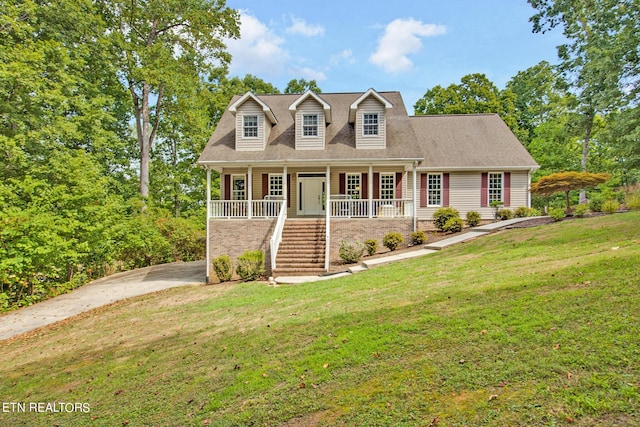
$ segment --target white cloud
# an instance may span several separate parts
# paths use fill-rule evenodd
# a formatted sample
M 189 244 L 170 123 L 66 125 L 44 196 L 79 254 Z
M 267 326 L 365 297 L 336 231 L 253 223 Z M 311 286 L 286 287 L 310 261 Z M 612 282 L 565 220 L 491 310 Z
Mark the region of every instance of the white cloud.
M 293 22 L 291 26 L 287 28 L 286 32 L 293 34 L 298 34 L 309 37 L 319 36 L 323 35 L 325 30 L 323 26 L 317 25 L 308 24 L 305 20 L 296 18 L 292 18 Z
M 327 78 L 325 74 L 321 71 L 318 71 L 308 67 L 294 67 L 293 72 L 294 75 L 301 76 L 302 79 L 308 80 L 325 81 Z
M 355 63 L 355 58 L 353 58 L 353 53 L 351 49 L 346 49 L 336 54 L 332 55 L 331 60 L 330 59 L 331 64 L 336 65 L 344 61 L 345 63 L 346 61 L 349 65 Z
M 392 73 L 397 73 L 411 69 L 413 65 L 412 61 L 408 57 L 409 54 L 417 53 L 421 49 L 422 45 L 421 37 L 428 37 L 443 34 L 447 31 L 444 26 L 432 24 L 426 24 L 412 18 L 407 19 L 396 19 L 387 25 L 383 34 L 379 40 L 377 49 L 369 58 L 370 62 L 381 67 L 386 71 Z
M 239 74 L 244 74 L 248 73 L 260 76 L 274 77 L 282 74 L 290 56 L 282 47 L 284 39 L 278 36 L 270 29 L 256 18 L 245 11 L 241 11 L 240 28 L 241 39 L 227 39 L 225 42 L 232 57 L 231 70 Z

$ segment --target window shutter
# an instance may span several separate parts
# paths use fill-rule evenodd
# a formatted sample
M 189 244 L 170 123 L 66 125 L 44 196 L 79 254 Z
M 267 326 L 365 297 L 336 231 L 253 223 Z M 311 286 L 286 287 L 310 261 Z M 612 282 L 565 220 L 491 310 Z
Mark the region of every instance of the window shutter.
M 368 199 L 368 174 L 364 172 L 361 176 L 361 194 L 363 199 Z
M 504 191 L 503 200 L 505 207 L 509 207 L 510 205 L 510 194 L 511 190 L 510 179 L 510 172 L 505 172 L 503 176 L 504 176 L 504 183 L 503 181 Z
M 403 173 L 399 172 L 397 172 L 395 178 L 395 195 L 396 199 L 402 199 L 403 195 L 402 194 L 402 179 Z
M 231 200 L 231 176 L 225 173 L 224 178 L 224 200 Z
M 482 173 L 481 178 L 481 206 L 483 207 L 487 207 L 488 205 L 488 173 Z
M 291 175 L 289 174 L 288 173 L 286 178 L 287 180 L 287 207 L 290 208 L 291 206 Z
M 264 199 L 269 193 L 269 175 L 267 174 L 262 174 L 262 198 Z
M 379 199 L 380 197 L 380 174 L 378 173 L 374 173 L 373 195 L 373 199 Z
M 448 207 L 450 203 L 449 200 L 449 184 L 450 178 L 449 173 L 443 173 L 442 178 L 442 202 L 444 207 Z
M 346 194 L 346 180 L 345 173 L 340 173 L 339 176 L 339 194 Z
M 420 207 L 426 207 L 427 205 L 427 174 L 420 174 Z

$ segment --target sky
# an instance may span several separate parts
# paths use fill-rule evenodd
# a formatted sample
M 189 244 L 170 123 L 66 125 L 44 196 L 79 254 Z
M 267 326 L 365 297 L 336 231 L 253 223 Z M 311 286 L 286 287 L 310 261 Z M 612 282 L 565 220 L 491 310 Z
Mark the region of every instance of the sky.
M 291 79 L 315 80 L 323 93 L 362 92 L 372 88 L 378 91 L 400 91 L 410 115 L 416 102 L 429 89 L 437 85 L 458 84 L 463 76 L 481 72 L 500 89 L 516 74 L 544 60 L 552 64 L 557 63 L 557 46 L 563 43 L 561 31 L 555 30 L 546 34 L 533 34 L 529 20 L 535 10 L 524 0 L 227 0 L 227 5 L 241 13 L 241 39 L 225 41 L 232 58 L 229 75 L 242 77 L 251 73 L 283 91 Z

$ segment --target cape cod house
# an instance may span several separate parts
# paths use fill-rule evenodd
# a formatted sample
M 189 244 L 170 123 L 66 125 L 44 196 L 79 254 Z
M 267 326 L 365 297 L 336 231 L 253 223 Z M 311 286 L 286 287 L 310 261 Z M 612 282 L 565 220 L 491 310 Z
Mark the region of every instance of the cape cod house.
M 207 277 L 212 258 L 225 253 L 234 258 L 248 249 L 262 249 L 266 254 L 269 274 L 293 273 L 300 274 L 320 273 L 328 270 L 332 261 L 336 260 L 341 240 L 361 242 L 372 237 L 380 242 L 388 231 L 400 231 L 408 241 L 411 231 L 429 228 L 434 210 L 444 206 L 455 207 L 463 217 L 470 210 L 478 211 L 484 219 L 493 219 L 492 201 L 500 201 L 507 207 L 530 206 L 530 174 L 539 166 L 497 114 L 409 116 L 399 92 L 379 92 L 371 89 L 363 93 L 255 95 L 251 93 L 233 97 L 198 161 L 207 170 Z M 219 173 L 219 200 L 212 200 L 212 170 Z

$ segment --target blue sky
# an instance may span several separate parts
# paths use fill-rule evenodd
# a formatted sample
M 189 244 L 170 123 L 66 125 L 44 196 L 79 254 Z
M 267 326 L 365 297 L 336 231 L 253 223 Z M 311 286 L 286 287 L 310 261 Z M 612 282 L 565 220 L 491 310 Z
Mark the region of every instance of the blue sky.
M 408 111 L 412 113 L 414 104 L 430 87 L 460 82 L 461 77 L 474 73 L 483 73 L 502 90 L 511 77 L 543 60 L 553 64 L 557 62 L 557 46 L 563 42 L 561 31 L 544 34 L 532 34 L 529 19 L 535 11 L 525 0 L 368 0 L 322 0 L 313 2 L 301 0 L 227 0 L 227 6 L 241 11 L 241 40 L 227 40 L 227 46 L 233 57 L 230 70 L 232 76 L 255 75 L 283 90 L 292 78 L 315 79 L 323 92 L 350 92 L 365 91 L 371 87 L 379 91 L 397 90 L 401 92 Z

